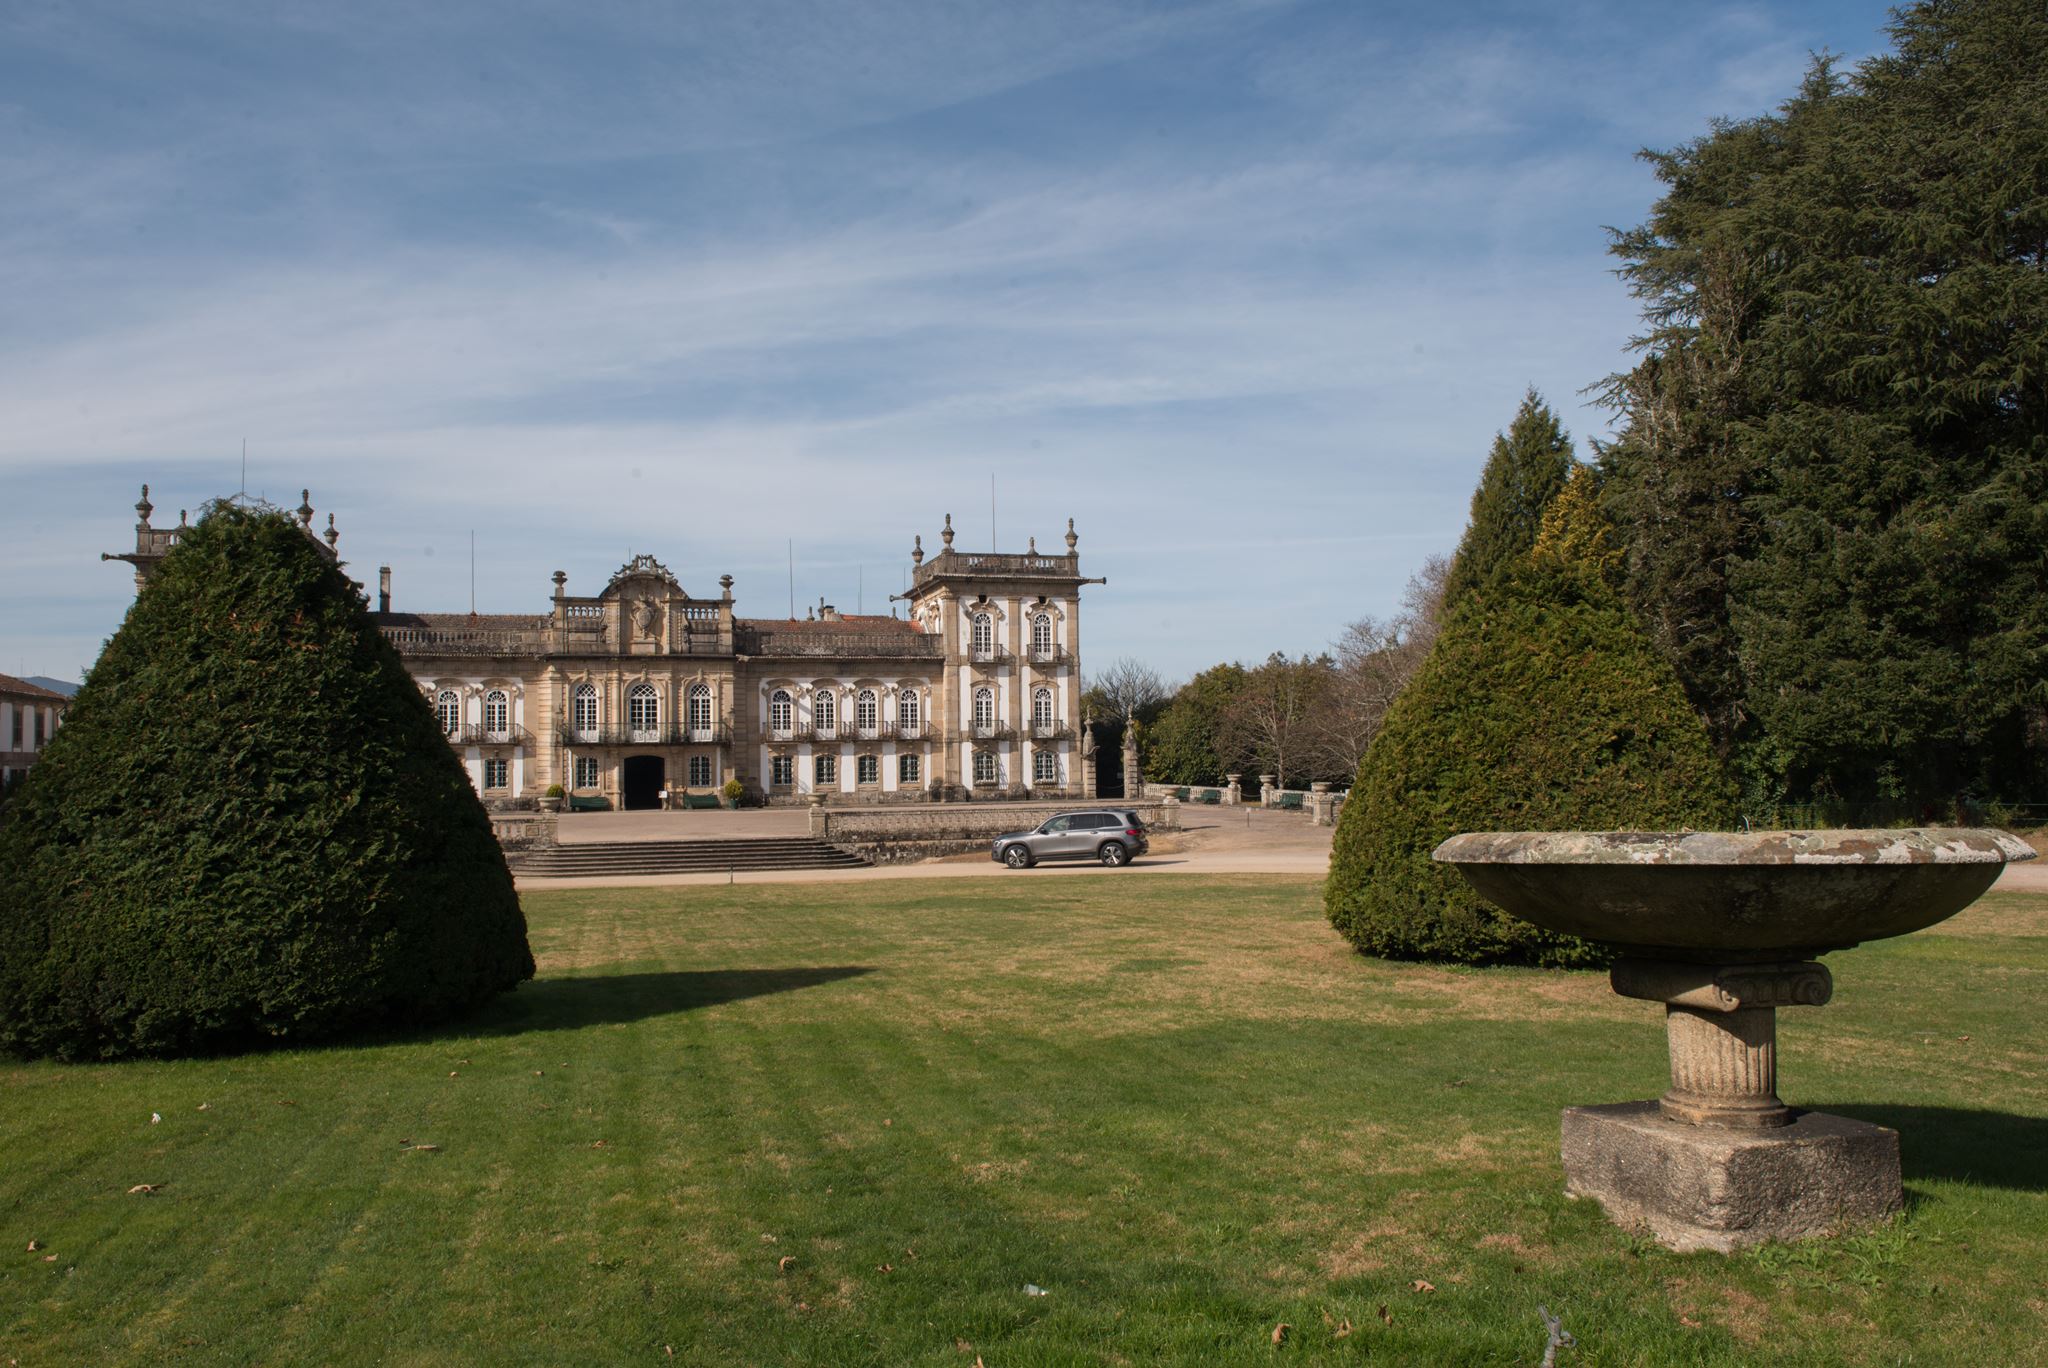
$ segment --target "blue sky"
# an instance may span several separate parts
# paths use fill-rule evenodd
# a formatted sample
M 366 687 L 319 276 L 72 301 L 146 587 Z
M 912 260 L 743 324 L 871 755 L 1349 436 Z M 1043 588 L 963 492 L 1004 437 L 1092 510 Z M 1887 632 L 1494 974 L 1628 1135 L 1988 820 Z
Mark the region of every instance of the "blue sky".
M 786 614 L 792 538 L 797 600 L 884 611 L 918 532 L 931 548 L 949 511 L 965 549 L 989 546 L 991 472 L 1001 547 L 1054 546 L 1074 516 L 1090 590 L 1086 665 L 1129 654 L 1176 678 L 1223 659 L 1320 649 L 1359 616 L 1388 614 L 1423 557 L 1454 547 L 1488 443 L 1534 384 L 1584 445 L 1607 427 L 1581 390 L 1625 363 L 1636 314 L 1606 255 L 1603 227 L 1641 221 L 1657 188 L 1634 154 L 1767 109 L 1792 92 L 1811 50 L 1861 57 L 1884 46 L 1882 4 L 1092 2 L 611 4 L 7 2 L 0 5 L 0 670 L 76 678 L 131 601 L 126 569 L 97 559 L 129 544 L 137 485 L 149 480 L 162 521 L 236 488 L 246 438 L 251 492 L 334 512 L 356 577 L 391 563 L 400 608 L 465 609 L 474 530 L 479 610 L 539 611 L 557 567 L 590 593 L 633 552 L 653 552 L 700 594 L 731 572 L 744 615 Z

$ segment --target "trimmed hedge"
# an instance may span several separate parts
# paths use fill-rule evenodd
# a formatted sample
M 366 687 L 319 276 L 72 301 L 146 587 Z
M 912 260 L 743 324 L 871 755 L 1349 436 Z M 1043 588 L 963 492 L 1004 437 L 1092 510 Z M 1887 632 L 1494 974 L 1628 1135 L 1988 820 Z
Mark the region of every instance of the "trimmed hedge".
M 180 1054 L 330 1038 L 358 1027 L 421 1024 L 458 1015 L 534 974 L 523 916 L 487 817 L 416 685 L 368 617 L 362 595 L 287 516 L 216 504 L 161 564 L 83 686 L 0 831 L 0 1047 L 17 1054 L 82 1058 Z
M 1328 918 L 1361 952 L 1387 958 L 1564 966 L 1606 963 L 1603 949 L 1512 918 L 1477 897 L 1454 868 L 1434 864 L 1429 854 L 1444 838 L 1468 830 L 1725 829 L 1736 817 L 1734 793 L 1674 675 L 1595 566 L 1546 560 L 1524 564 L 1454 607 L 1421 671 L 1395 702 L 1363 762 L 1339 820 L 1325 895 Z

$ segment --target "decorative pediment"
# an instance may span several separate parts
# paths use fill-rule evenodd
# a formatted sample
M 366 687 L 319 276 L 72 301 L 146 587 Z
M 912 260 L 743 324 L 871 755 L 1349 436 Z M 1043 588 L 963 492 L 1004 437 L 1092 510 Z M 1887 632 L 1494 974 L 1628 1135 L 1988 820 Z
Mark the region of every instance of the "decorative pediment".
M 651 581 L 656 585 L 679 596 L 687 597 L 673 573 L 651 554 L 634 555 L 612 577 L 599 597 L 609 600 L 618 598 L 626 585 L 632 581 Z

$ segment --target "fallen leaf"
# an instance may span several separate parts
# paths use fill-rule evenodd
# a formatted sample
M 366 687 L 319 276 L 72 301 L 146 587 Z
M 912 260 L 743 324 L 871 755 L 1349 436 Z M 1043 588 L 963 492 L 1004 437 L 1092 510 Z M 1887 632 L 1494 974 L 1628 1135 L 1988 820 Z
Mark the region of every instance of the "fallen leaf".
M 607 1141 L 600 1139 L 592 1143 L 590 1147 L 594 1149 L 607 1147 Z
M 1971 1036 L 1967 1034 L 1956 1037 L 1959 1042 L 1968 1042 L 1971 1040 Z
M 956 1337 L 955 1346 L 957 1351 L 964 1354 L 972 1351 L 972 1347 L 971 1343 L 961 1338 Z
M 280 1099 L 275 1103 L 281 1106 L 294 1107 L 297 1105 L 295 1100 L 287 1099 Z
M 883 1127 L 890 1127 L 893 1122 L 889 1119 L 884 1119 L 881 1123 Z M 1966 1039 L 1969 1037 L 1964 1037 L 1962 1038 Z
M 886 1274 L 894 1271 L 894 1265 L 885 1262 L 881 1264 L 877 1265 L 877 1271 Z
M 665 1353 L 668 1357 L 673 1358 L 673 1351 L 672 1346 L 666 1345 L 664 1347 Z
M 913 1261 L 919 1258 L 913 1247 L 906 1247 L 906 1256 Z
M 760 1237 L 760 1242 L 764 1244 L 772 1244 L 777 1242 L 777 1237 L 771 1233 L 763 1233 Z
M 158 1184 L 141 1183 L 133 1186 L 127 1190 L 129 1195 L 154 1195 L 162 1185 Z
M 538 1077 L 543 1076 L 543 1071 L 539 1070 L 534 1070 L 532 1075 Z
M 1424 1279 L 1417 1279 L 1412 1282 L 1410 1289 L 1418 1293 L 1432 1293 L 1437 1290 L 1434 1285 Z
M 451 1078 L 454 1078 L 458 1076 L 458 1071 L 451 1070 L 448 1076 Z
M 56 1262 L 58 1256 L 54 1254 L 48 1254 L 43 1257 L 43 1262 Z
M 1027 1296 L 1043 1297 L 1048 1295 L 1046 1290 L 1034 1284 L 1027 1283 L 1024 1288 L 1024 1291 Z
M 795 1261 L 794 1255 L 784 1255 L 778 1261 L 778 1271 L 786 1271 Z
M 1686 1327 L 1695 1329 L 1702 1328 L 1702 1322 L 1686 1315 L 1680 1315 L 1679 1320 L 1681 1325 Z
M 154 1125 L 160 1123 L 162 1119 L 160 1113 L 152 1112 L 150 1120 L 150 1124 Z
M 433 1152 L 438 1151 L 440 1147 L 436 1144 L 430 1143 L 420 1143 L 410 1147 L 409 1152 Z
M 797 1311 L 809 1311 L 811 1308 L 807 1302 L 799 1301 L 796 1307 Z
M 202 1111 L 210 1109 L 210 1103 L 203 1103 L 198 1105 L 197 1110 Z
M 974 1368 L 986 1368 L 980 1355 L 977 1355 L 974 1366 Z
M 1386 1305 L 1383 1304 L 1378 1306 L 1377 1313 L 1379 1317 L 1385 1325 L 1390 1327 L 1393 1323 L 1393 1319 Z
M 1282 1322 L 1275 1325 L 1270 1335 L 1271 1343 L 1277 1346 L 1284 1342 L 1292 1328 L 1289 1323 Z
M 470 1064 L 470 1060 L 466 1059 L 457 1060 L 458 1065 L 467 1066 Z
M 1332 1333 L 1334 1338 L 1340 1339 L 1351 1335 L 1353 1327 L 1348 1318 L 1339 1322 Z
M 40 1241 L 32 1239 L 27 1242 L 27 1251 L 32 1253 L 40 1250 L 44 1247 Z

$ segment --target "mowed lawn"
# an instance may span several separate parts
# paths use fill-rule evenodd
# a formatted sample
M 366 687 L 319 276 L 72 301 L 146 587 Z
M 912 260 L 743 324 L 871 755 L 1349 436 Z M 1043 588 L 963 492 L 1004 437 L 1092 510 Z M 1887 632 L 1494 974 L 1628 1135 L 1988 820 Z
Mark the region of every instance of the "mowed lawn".
M 1938 932 L 1833 956 L 1835 1004 L 1779 1014 L 1787 1098 L 1900 1127 L 1911 1207 L 1889 1230 L 1733 1257 L 1670 1254 L 1561 1195 L 1557 1109 L 1657 1094 L 1665 1079 L 1659 1009 L 1613 997 L 1601 974 L 1451 971 L 1362 960 L 1328 931 L 1314 881 L 1105 874 L 540 894 L 526 900 L 542 976 L 462 1028 L 329 1049 L 164 1064 L 0 1066 L 0 1363 L 887 1364 L 968 1365 L 1329 1362 L 1536 1364 L 1546 1304 L 1579 1340 L 1560 1364 L 2048 1362 L 2048 899 L 1996 895 Z

